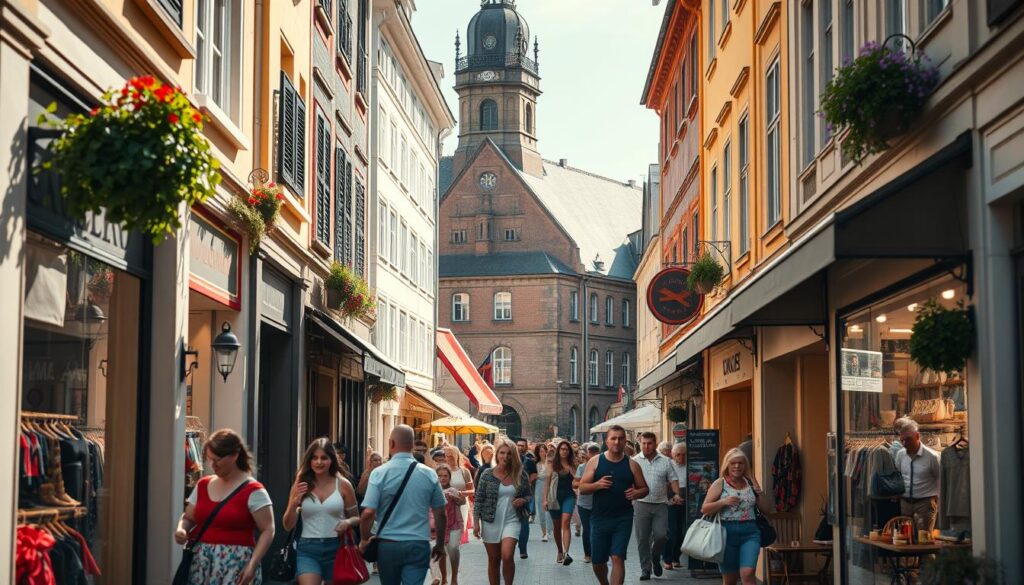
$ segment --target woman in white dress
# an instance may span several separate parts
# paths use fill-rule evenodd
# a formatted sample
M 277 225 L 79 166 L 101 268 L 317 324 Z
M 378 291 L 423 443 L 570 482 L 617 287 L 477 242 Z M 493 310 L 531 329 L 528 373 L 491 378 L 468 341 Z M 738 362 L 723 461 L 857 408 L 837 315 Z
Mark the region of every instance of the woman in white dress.
M 528 477 L 523 469 L 517 447 L 509 439 L 502 437 L 495 442 L 494 466 L 481 474 L 479 485 L 475 493 L 473 534 L 484 541 L 488 559 L 488 580 L 490 585 L 498 585 L 502 575 L 506 585 L 513 584 L 515 573 L 514 556 L 522 522 L 528 521 L 528 504 L 532 496 Z
M 544 500 L 544 491 L 547 484 L 547 479 L 550 472 L 549 449 L 545 443 L 538 443 L 534 449 L 534 454 L 538 472 L 535 484 L 533 501 L 535 506 L 535 513 L 534 517 L 541 529 L 542 542 L 548 542 L 548 529 L 551 522 L 550 516 L 547 510 L 537 509 Z

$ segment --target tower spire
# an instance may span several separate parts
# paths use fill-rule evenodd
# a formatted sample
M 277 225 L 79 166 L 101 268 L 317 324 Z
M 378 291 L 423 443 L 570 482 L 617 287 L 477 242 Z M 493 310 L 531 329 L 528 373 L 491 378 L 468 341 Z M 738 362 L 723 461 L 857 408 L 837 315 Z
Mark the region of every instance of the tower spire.
M 459 62 L 461 59 L 460 49 L 461 45 L 459 32 L 457 29 L 455 40 L 455 65 L 456 71 L 459 66 Z

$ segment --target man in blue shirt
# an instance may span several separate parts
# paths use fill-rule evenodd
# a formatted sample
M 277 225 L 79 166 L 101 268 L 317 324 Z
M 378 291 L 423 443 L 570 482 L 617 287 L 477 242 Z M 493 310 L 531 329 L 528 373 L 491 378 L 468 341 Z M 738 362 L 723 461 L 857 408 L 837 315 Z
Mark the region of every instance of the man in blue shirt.
M 373 537 L 379 539 L 378 562 L 381 585 L 423 585 L 432 558 L 442 562 L 445 555 L 444 537 L 447 533 L 444 496 L 435 471 L 413 459 L 414 430 L 406 425 L 400 425 L 392 431 L 389 442 L 391 460 L 371 472 L 362 504 L 364 508 L 359 524 L 363 538 L 359 549 L 364 550 L 369 541 L 371 530 L 375 525 L 378 511 L 385 515 L 411 466 L 415 467 L 383 530 L 378 529 Z M 438 540 L 432 551 L 429 544 L 430 534 L 429 514 L 433 512 Z

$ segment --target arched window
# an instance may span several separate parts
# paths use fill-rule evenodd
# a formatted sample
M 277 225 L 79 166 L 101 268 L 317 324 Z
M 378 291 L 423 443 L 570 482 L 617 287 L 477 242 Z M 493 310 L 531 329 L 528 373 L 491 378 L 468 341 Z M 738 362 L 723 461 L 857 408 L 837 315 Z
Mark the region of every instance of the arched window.
M 622 300 L 622 312 L 621 321 L 623 327 L 630 327 L 631 306 L 631 302 L 627 299 Z
M 487 99 L 482 102 L 480 106 L 480 130 L 484 131 L 497 130 L 498 126 L 498 116 L 497 105 L 493 100 Z
M 527 104 L 525 111 L 525 117 L 526 129 L 527 133 L 532 134 L 534 133 L 533 124 L 533 112 L 531 104 Z
M 598 323 L 598 297 L 596 293 L 591 293 L 589 301 L 589 318 L 591 323 Z
M 570 366 L 569 383 L 574 385 L 579 383 L 578 376 L 578 350 L 576 346 L 572 346 L 570 350 L 569 362 Z
M 469 321 L 470 298 L 468 293 L 457 293 L 452 295 L 452 322 L 460 322 Z
M 497 347 L 492 354 L 493 374 L 494 384 L 511 384 L 511 368 L 512 360 L 511 349 L 507 347 Z
M 499 292 L 494 295 L 494 320 L 507 321 L 512 319 L 511 309 L 512 303 L 512 296 L 510 292 Z
M 577 290 L 571 290 L 570 293 L 570 321 L 579 321 L 579 294 Z
M 503 410 L 501 414 L 492 418 L 492 423 L 499 427 L 500 432 L 510 437 L 517 437 L 522 436 L 522 424 L 520 415 L 515 409 L 507 405 L 503 405 Z
M 569 436 L 574 439 L 578 439 L 579 424 L 578 423 L 579 419 L 579 415 L 576 406 L 572 406 L 570 410 L 570 430 Z
M 630 371 L 630 353 L 623 353 L 622 357 L 621 372 L 622 385 L 628 390 L 631 384 Z
M 605 321 L 607 325 L 614 325 L 614 301 L 612 296 L 606 297 L 605 314 Z
M 597 349 L 592 349 L 590 353 L 588 372 L 588 383 L 592 386 L 598 386 L 598 365 L 599 355 Z
M 588 428 L 592 428 L 597 425 L 600 421 L 599 416 L 599 412 L 596 406 L 590 409 Z
M 612 351 L 606 351 L 606 361 L 605 365 L 606 375 L 606 386 L 610 387 L 614 386 L 614 375 L 613 371 L 614 365 L 614 355 Z

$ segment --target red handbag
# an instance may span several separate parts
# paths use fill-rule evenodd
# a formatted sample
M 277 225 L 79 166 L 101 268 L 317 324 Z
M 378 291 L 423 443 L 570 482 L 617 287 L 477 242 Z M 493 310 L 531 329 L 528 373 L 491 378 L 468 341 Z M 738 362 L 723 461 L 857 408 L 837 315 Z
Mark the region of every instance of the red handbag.
M 350 531 L 342 537 L 341 545 L 336 553 L 333 570 L 333 585 L 360 585 L 369 581 L 369 570 L 358 547 Z

